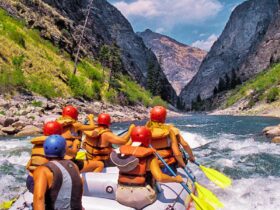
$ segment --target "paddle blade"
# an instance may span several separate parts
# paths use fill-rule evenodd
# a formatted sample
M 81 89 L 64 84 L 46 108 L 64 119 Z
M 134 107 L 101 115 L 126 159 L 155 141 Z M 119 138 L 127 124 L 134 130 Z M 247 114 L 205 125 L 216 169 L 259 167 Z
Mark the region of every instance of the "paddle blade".
M 86 152 L 84 151 L 78 151 L 78 152 L 75 159 L 80 160 L 85 160 L 86 158 Z
M 218 208 L 220 208 L 224 207 L 223 203 L 221 203 L 219 199 L 216 196 L 216 195 L 211 192 L 211 191 L 197 183 L 196 181 L 195 184 L 198 195 L 199 198 L 204 200 L 208 203 Z
M 208 178 L 210 180 L 220 187 L 223 188 L 229 187 L 230 186 L 232 182 L 230 178 L 214 169 L 208 168 L 202 165 L 199 166 L 204 173 Z
M 4 202 L 0 204 L 0 209 L 5 209 L 3 210 L 7 209 L 11 208 L 11 207 L 16 200 L 16 199 L 16 198 L 9 201 L 4 201 Z
M 215 208 L 208 203 L 204 201 L 204 200 L 197 197 L 192 193 L 190 195 L 195 203 L 195 206 L 196 210 L 215 210 Z

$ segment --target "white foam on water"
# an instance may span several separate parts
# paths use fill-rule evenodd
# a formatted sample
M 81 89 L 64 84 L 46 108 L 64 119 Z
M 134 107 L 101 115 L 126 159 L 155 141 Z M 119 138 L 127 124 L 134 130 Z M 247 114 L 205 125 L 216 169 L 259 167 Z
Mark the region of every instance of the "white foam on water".
M 19 183 L 18 182 L 14 176 L 8 175 L 2 175 L 4 176 L 0 176 L 0 183 L 1 181 L 0 190 L 0 203 L 7 201 L 14 198 L 16 196 L 24 189 L 24 185 L 22 182 L 21 184 Z M 16 186 L 18 187 L 15 187 Z
M 210 142 L 212 140 L 207 139 L 204 137 L 198 134 L 186 132 L 184 131 L 181 132 L 181 133 L 186 142 L 190 145 L 191 148 L 196 148 L 204 145 Z
M 220 150 L 225 149 L 229 149 L 233 150 L 232 155 L 239 156 L 249 155 L 261 153 L 267 153 L 275 155 L 280 155 L 280 146 L 269 142 L 264 142 L 256 141 L 252 138 L 248 138 L 244 140 L 238 140 L 238 136 L 232 135 L 221 135 L 218 139 L 218 141 L 212 143 L 214 144 L 210 145 L 211 148 L 215 148 Z
M 270 177 L 264 178 L 258 177 L 260 178 L 254 178 L 235 180 L 233 182 L 233 186 L 224 190 L 218 189 L 213 189 L 214 192 L 226 206 L 222 209 L 227 210 L 275 210 L 280 209 L 280 177 Z
M 4 151 L 9 150 L 7 151 L 14 149 L 31 148 L 30 139 L 31 138 L 26 138 L 28 139 L 16 139 L 6 140 L 0 141 L 0 151 Z

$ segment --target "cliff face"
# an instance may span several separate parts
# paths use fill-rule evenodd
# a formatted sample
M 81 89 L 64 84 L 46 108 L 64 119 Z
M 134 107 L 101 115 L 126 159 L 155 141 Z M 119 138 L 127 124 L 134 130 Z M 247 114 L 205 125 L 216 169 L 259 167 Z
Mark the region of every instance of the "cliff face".
M 180 43 L 173 39 L 167 36 L 162 35 L 158 33 L 153 32 L 148 29 L 145 31 L 137 34 L 142 38 L 146 46 L 152 50 L 156 56 L 168 80 L 172 85 L 178 95 L 179 95 L 184 86 L 186 86 L 197 72 L 200 65 L 207 52 L 197 48 L 191 47 L 187 45 Z
M 275 35 L 275 31 L 279 25 L 279 21 L 275 20 L 279 17 L 279 0 L 249 0 L 238 6 L 233 12 L 224 30 L 219 38 L 214 44 L 201 65 L 197 74 L 187 86 L 183 90 L 180 95 L 181 99 L 185 102 L 186 108 L 190 108 L 192 102 L 199 98 L 204 99 L 211 98 L 217 92 L 230 88 L 229 86 L 234 85 L 238 82 L 244 81 L 266 68 L 270 65 L 271 61 L 279 58 L 279 53 L 277 49 L 279 46 L 279 33 Z
M 144 86 L 146 86 L 147 80 L 147 74 L 150 63 L 155 63 L 154 68 L 159 68 L 155 55 L 149 50 L 145 46 L 142 40 L 134 33 L 130 24 L 118 10 L 106 1 L 102 0 L 93 0 L 93 4 L 91 10 L 88 22 L 82 42 L 81 52 L 82 56 L 97 57 L 100 49 L 104 44 L 112 46 L 116 45 L 120 50 L 123 71 L 131 75 L 137 81 Z M 43 37 L 50 40 L 61 48 L 74 55 L 77 49 L 77 45 L 87 13 L 90 0 L 38 0 L 34 1 L 24 0 L 1 0 L 0 6 L 14 16 L 25 19 L 30 27 L 38 29 Z M 163 99 L 175 104 L 177 99 L 176 93 L 160 69 L 160 75 L 165 84 L 160 92 Z

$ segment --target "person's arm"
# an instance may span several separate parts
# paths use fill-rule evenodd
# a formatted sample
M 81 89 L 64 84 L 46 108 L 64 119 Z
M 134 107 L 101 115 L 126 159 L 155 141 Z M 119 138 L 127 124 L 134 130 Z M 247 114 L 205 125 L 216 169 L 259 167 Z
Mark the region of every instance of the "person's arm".
M 187 152 L 189 156 L 189 160 L 192 162 L 196 161 L 195 160 L 195 158 L 193 154 L 192 150 L 189 145 L 179 133 L 178 136 L 179 142 L 183 147 L 186 152 Z
M 34 180 L 34 189 L 33 202 L 33 206 L 34 210 L 45 210 L 45 194 L 48 188 L 48 179 L 46 170 L 49 170 L 44 166 L 39 166 L 34 172 L 33 176 Z
M 128 142 L 129 142 L 130 135 L 132 130 L 135 126 L 133 123 L 129 128 L 128 132 L 123 136 L 120 137 L 110 132 L 106 132 L 102 134 L 102 138 L 105 138 L 105 140 L 113 144 L 117 144 L 122 145 L 127 143 Z
M 73 125 L 76 130 L 83 131 L 92 130 L 96 128 L 97 126 L 96 124 L 95 126 L 94 119 L 94 115 L 90 114 L 87 117 L 89 121 L 89 125 L 85 125 L 79 122 L 75 122 Z
M 180 166 L 181 167 L 185 167 L 185 165 L 182 154 L 180 151 L 179 147 L 175 134 L 171 129 L 170 131 L 171 147 L 175 158 L 176 158 L 177 161 Z
M 67 152 L 66 150 L 67 155 L 74 157 L 75 157 L 80 147 L 81 142 L 79 141 L 81 140 L 76 139 L 72 142 L 74 143 L 70 146 L 72 147 L 67 147 Z
M 162 172 L 159 165 L 158 160 L 156 157 L 153 157 L 150 161 L 150 169 L 152 174 L 156 181 L 161 182 L 175 182 L 179 183 L 183 182 L 183 180 L 181 176 L 179 175 L 175 177 L 168 176 L 167 174 L 162 173 Z

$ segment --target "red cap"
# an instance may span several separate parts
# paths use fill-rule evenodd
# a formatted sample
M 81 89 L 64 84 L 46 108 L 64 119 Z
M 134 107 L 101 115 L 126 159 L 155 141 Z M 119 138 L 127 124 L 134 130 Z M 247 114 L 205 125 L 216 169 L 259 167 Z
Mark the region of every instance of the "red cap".
M 109 127 L 111 123 L 111 119 L 110 115 L 105 113 L 101 113 L 100 115 L 99 113 L 98 120 L 98 124 L 101 125 L 105 125 Z
M 150 117 L 151 121 L 162 123 L 164 123 L 165 122 L 167 113 L 166 108 L 165 108 L 161 106 L 155 106 L 155 107 L 151 109 L 150 113 Z
M 62 134 L 62 128 L 61 124 L 55 121 L 51 121 L 49 122 L 48 122 L 44 125 L 43 129 L 43 133 L 45 136 L 56 135 L 54 134 L 58 135 Z
M 151 143 L 151 139 L 152 135 L 150 130 L 146 127 L 142 126 L 137 126 L 132 129 L 131 136 L 132 142 L 140 142 L 143 146 L 148 147 L 149 147 L 150 143 Z
M 62 116 L 65 117 L 69 117 L 75 120 L 79 119 L 78 118 L 78 114 L 79 114 L 77 109 L 74 107 L 69 105 L 69 106 L 64 107 L 62 112 Z

